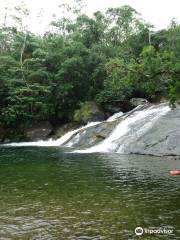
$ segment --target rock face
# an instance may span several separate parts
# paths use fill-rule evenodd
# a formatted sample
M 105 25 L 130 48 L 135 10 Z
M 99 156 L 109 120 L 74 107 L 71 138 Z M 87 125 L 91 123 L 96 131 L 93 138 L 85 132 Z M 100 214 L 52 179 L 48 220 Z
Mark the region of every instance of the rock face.
M 109 145 L 109 152 L 118 152 L 122 154 L 140 154 L 162 156 L 180 156 L 180 105 L 171 111 L 167 104 L 159 105 L 150 105 L 148 104 L 137 108 L 130 112 L 125 114 L 118 119 L 112 122 L 103 122 L 95 126 L 90 127 L 82 131 L 77 132 L 76 134 L 71 137 L 70 141 L 66 142 L 66 146 L 89 150 L 87 148 L 101 145 L 100 151 L 104 151 L 103 146 L 104 141 L 106 141 L 106 148 L 108 138 L 112 139 L 112 135 L 116 130 L 116 136 L 115 140 L 111 141 Z M 163 113 L 164 109 L 168 109 L 168 110 Z M 147 115 L 147 109 L 149 112 L 148 108 L 150 111 Z M 125 120 L 127 124 L 123 124 Z M 121 134 L 121 131 L 125 133 Z
M 180 104 L 175 109 L 171 109 L 167 103 L 157 105 L 147 104 L 139 106 L 127 113 L 126 113 L 112 121 L 104 121 L 86 125 L 86 127 L 81 127 L 77 129 L 78 126 L 68 125 L 57 131 L 57 139 L 54 143 L 50 140 L 50 146 L 58 146 L 73 147 L 81 152 L 87 153 L 98 152 L 117 152 L 121 154 L 139 154 L 161 156 L 180 156 Z M 35 124 L 30 128 L 26 130 L 26 136 L 30 141 L 46 140 L 52 132 L 52 125 L 48 122 L 40 122 Z M 59 141 L 59 136 L 65 137 L 65 141 Z M 72 128 L 77 130 L 68 132 Z M 65 131 L 67 134 L 63 135 Z
M 28 140 L 31 141 L 43 140 L 47 139 L 47 138 L 52 132 L 53 128 L 51 124 L 47 121 L 43 121 L 41 122 L 33 124 L 30 128 L 29 128 L 25 130 L 25 135 Z
M 180 106 L 178 106 L 173 110 L 172 110 L 165 115 L 156 122 L 149 131 L 145 134 L 137 141 L 129 145 L 129 151 L 127 152 L 133 153 L 146 154 L 163 156 L 168 155 L 179 155 L 180 157 Z
M 72 146 L 78 148 L 87 148 L 99 143 L 100 142 L 108 137 L 113 130 L 117 123 L 116 121 L 114 122 L 103 122 L 95 126 L 92 126 L 84 130 L 81 130 L 72 136 L 65 144 L 65 146 L 71 147 Z

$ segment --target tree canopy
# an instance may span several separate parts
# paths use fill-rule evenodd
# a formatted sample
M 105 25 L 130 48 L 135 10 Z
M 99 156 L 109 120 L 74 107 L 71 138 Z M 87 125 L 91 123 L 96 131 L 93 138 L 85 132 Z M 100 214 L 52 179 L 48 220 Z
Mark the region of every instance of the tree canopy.
M 73 113 L 84 101 L 96 101 L 100 104 L 109 103 L 128 100 L 133 97 L 144 97 L 152 101 L 162 97 L 169 99 L 172 104 L 180 100 L 180 25 L 173 20 L 168 28 L 157 31 L 152 31 L 152 26 L 141 19 L 136 10 L 129 6 L 124 6 L 116 8 L 110 8 L 104 13 L 98 11 L 91 17 L 82 13 L 81 8 L 82 1 L 79 1 L 78 7 L 72 10 L 75 15 L 74 20 L 63 17 L 51 23 L 53 30 L 45 33 L 44 36 L 39 36 L 29 31 L 26 25 L 23 25 L 22 17 L 28 17 L 28 10 L 23 6 L 16 9 L 18 14 L 14 18 L 14 26 L 8 26 L 4 23 L 0 27 L 0 122 L 9 125 L 16 125 L 22 122 L 45 120 L 51 120 L 70 121 L 73 117 Z

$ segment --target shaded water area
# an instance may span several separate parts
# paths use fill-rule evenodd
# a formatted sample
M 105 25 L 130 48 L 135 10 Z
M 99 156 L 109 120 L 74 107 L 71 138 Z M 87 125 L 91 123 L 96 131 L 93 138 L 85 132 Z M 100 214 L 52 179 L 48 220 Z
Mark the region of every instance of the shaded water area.
M 83 154 L 65 153 L 66 149 L 52 148 L 44 148 L 33 147 L 29 148 L 0 148 L 0 240 L 18 239 L 23 240 L 30 239 L 57 240 L 86 240 L 90 239 L 95 240 L 106 239 L 110 240 L 137 239 L 180 239 L 180 177 L 169 177 L 169 170 L 174 169 L 180 169 L 180 160 L 176 160 L 172 158 L 163 158 L 146 156 L 130 155 L 108 154 Z M 173 230 L 173 234 L 158 234 L 154 235 L 146 234 L 140 237 L 135 235 L 134 230 L 138 226 L 145 228 L 160 227 Z

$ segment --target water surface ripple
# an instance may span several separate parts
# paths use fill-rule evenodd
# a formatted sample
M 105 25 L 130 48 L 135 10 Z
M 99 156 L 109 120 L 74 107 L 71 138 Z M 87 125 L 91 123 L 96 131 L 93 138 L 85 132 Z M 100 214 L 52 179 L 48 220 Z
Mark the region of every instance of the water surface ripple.
M 28 239 L 37 240 L 99 240 L 103 239 L 114 240 L 118 240 L 137 239 L 134 232 L 135 227 L 140 226 L 145 228 L 158 227 L 172 228 L 174 231 L 172 235 L 144 235 L 140 239 L 180 239 L 180 177 L 169 177 L 169 170 L 179 168 L 180 170 L 180 160 L 176 160 L 172 158 L 166 158 L 132 155 L 106 154 L 78 154 L 64 153 L 60 148 L 0 148 L 0 240 L 24 240 Z

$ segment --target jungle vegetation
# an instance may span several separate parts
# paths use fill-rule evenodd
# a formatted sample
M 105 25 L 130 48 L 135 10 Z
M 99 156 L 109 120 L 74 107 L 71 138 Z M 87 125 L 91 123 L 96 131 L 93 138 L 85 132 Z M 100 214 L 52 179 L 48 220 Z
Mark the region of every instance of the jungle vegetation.
M 70 10 L 75 18 L 60 17 L 50 23 L 51 29 L 42 36 L 29 31 L 23 23 L 23 19 L 29 15 L 28 10 L 23 6 L 19 6 L 15 9 L 16 13 L 13 17 L 13 25 L 7 25 L 5 19 L 10 16 L 6 15 L 0 26 L 0 123 L 15 126 L 20 123 L 43 120 L 68 122 L 72 120 L 74 112 L 85 101 L 94 101 L 103 106 L 103 104 L 127 101 L 133 97 L 143 97 L 153 102 L 161 98 L 168 99 L 172 105 L 180 99 L 180 26 L 174 18 L 166 29 L 154 31 L 153 26 L 143 20 L 134 8 L 126 5 L 118 8 L 110 8 L 104 13 L 99 11 L 94 13 L 92 17 L 85 15 L 79 5 L 73 9 L 66 5 L 60 7 Z

